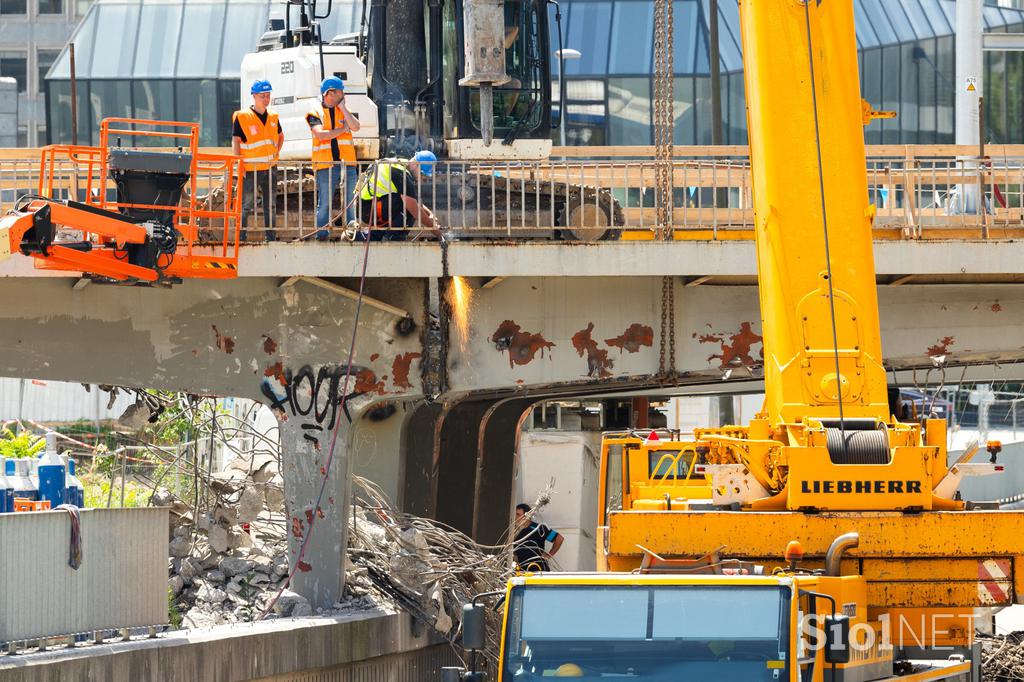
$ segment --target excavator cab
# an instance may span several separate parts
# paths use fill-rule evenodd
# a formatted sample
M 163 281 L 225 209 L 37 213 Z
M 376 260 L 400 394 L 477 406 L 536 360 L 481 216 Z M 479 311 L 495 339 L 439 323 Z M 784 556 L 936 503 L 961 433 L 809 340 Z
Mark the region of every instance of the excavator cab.
M 17 252 L 33 257 L 37 269 L 76 271 L 93 280 L 120 283 L 169 284 L 184 278 L 230 278 L 237 275 L 238 233 L 243 171 L 239 157 L 201 153 L 198 148 L 199 124 L 112 118 L 102 121 L 99 146 L 53 145 L 43 148 L 38 194 L 23 196 L 14 209 L 0 220 L 0 240 L 10 253 Z M 168 150 L 122 147 L 122 138 L 169 138 L 175 147 Z M 214 191 L 208 192 L 204 201 L 200 196 L 200 178 L 217 179 L 222 207 L 213 208 Z M 200 227 L 214 236 L 206 243 L 199 245 Z
M 504 5 L 505 25 L 504 29 L 505 69 L 510 81 L 493 89 L 494 133 L 496 137 L 508 139 L 549 139 L 551 135 L 551 79 L 550 75 L 547 3 L 536 0 L 505 0 Z M 444 54 L 442 70 L 445 93 L 445 126 L 447 138 L 479 138 L 481 133 L 479 88 L 458 87 L 458 81 L 465 72 L 464 31 L 462 0 L 450 0 L 444 3 L 442 31 Z

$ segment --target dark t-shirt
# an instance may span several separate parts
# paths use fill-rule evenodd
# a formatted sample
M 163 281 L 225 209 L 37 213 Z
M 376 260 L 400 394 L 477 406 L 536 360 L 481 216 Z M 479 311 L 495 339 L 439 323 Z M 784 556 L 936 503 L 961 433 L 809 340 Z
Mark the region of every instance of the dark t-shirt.
M 558 533 L 541 524 L 533 522 L 526 528 L 521 530 L 516 534 L 514 554 L 516 562 L 521 570 L 548 571 L 549 567 L 543 555 L 546 542 L 552 542 L 558 537 Z
M 332 159 L 335 161 L 340 161 L 340 153 L 339 144 L 337 138 L 331 139 Z M 311 113 L 306 116 L 307 123 L 311 129 L 317 125 L 324 125 L 321 118 Z M 330 120 L 332 130 L 336 129 L 336 109 L 331 107 L 328 111 L 331 121 Z
M 245 133 L 237 117 L 236 116 L 233 123 L 232 136 L 240 138 L 243 143 L 248 141 Z M 261 115 L 251 107 L 250 108 L 257 116 L 263 125 L 266 125 L 269 114 L 269 110 Z M 280 128 L 278 124 L 277 134 L 280 134 Z

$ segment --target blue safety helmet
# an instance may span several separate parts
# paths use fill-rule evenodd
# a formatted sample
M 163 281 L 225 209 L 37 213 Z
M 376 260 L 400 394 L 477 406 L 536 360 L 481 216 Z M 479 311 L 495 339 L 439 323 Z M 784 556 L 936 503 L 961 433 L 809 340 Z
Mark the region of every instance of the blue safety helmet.
M 330 90 L 344 90 L 344 84 L 341 78 L 335 76 L 331 76 L 324 79 L 321 84 L 320 90 L 322 95 L 327 93 Z
M 269 80 L 257 80 L 253 82 L 251 89 L 251 94 L 268 93 L 272 91 L 272 87 Z
M 412 161 L 420 163 L 420 170 L 423 175 L 428 177 L 433 175 L 434 164 L 437 160 L 436 154 L 428 150 L 423 150 L 416 152 L 412 158 Z

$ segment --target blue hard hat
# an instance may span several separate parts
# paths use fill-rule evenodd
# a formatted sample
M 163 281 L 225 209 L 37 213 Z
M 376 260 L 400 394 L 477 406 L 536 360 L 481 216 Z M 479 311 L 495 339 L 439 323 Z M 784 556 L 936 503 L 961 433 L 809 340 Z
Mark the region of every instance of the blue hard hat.
M 257 80 L 253 82 L 251 89 L 251 94 L 267 93 L 272 91 L 272 87 L 269 80 Z
M 344 84 L 341 78 L 334 76 L 330 76 L 323 80 L 320 87 L 321 94 L 324 94 L 330 90 L 344 90 Z
M 428 177 L 433 174 L 434 164 L 437 160 L 436 154 L 428 150 L 423 150 L 416 152 L 412 158 L 412 161 L 420 163 L 420 170 L 423 175 Z

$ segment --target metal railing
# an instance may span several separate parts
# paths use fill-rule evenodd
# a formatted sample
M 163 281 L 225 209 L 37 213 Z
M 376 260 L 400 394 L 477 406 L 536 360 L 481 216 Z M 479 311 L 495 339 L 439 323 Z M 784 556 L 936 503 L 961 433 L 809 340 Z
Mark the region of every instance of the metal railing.
M 415 178 L 413 193 L 431 213 L 417 213 L 410 204 L 360 200 L 352 196 L 379 165 L 362 164 L 356 188 L 337 172 L 337 189 L 326 197 L 329 225 L 319 225 L 316 213 L 320 195 L 311 163 L 280 162 L 273 178 L 274 191 L 263 193 L 247 212 L 245 233 L 248 242 L 264 241 L 270 231 L 278 241 L 352 238 L 357 230 L 345 228 L 354 216 L 362 229 L 372 225 L 375 235 L 409 240 L 430 239 L 437 233 L 429 225 L 432 214 L 440 231 L 452 239 L 600 241 L 655 239 L 654 222 L 659 208 L 654 190 L 655 163 L 649 158 L 630 158 L 618 148 L 594 148 L 585 151 L 605 158 L 557 158 L 541 161 L 503 162 L 437 161 L 433 178 Z M 961 147 L 870 147 L 867 166 L 870 201 L 876 206 L 875 233 L 876 239 L 968 239 L 1024 236 L 1024 146 L 995 149 L 993 158 L 971 157 Z M 675 239 L 752 239 L 754 223 L 750 166 L 743 147 L 676 148 L 680 156 L 672 164 Z M 22 150 L 27 158 L 0 158 L 0 209 L 9 210 L 20 195 L 36 191 L 40 165 L 32 150 Z M 222 200 L 225 174 L 201 170 L 196 182 L 197 204 L 214 211 Z M 71 164 L 55 168 L 54 196 L 81 198 L 83 184 Z M 211 238 L 223 228 L 210 220 L 200 226 L 200 237 Z M 256 173 L 255 186 L 265 185 L 263 172 Z

